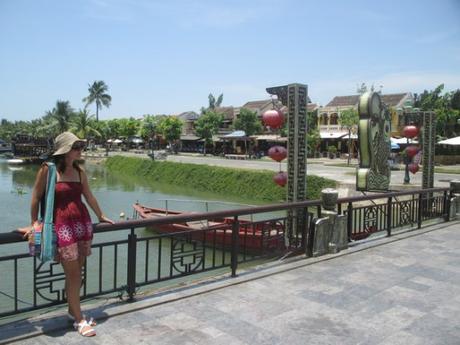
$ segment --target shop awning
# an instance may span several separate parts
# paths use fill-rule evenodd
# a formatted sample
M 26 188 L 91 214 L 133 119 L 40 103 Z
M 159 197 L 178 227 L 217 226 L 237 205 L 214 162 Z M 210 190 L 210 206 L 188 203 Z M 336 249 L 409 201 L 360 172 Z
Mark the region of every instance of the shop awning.
M 320 132 L 320 138 L 323 139 L 336 139 L 344 137 L 344 136 L 348 134 L 345 132 Z
M 245 131 L 241 130 L 237 130 L 225 135 L 221 136 L 221 138 L 234 139 L 242 139 L 246 137 L 246 135 Z
M 200 139 L 201 138 L 195 135 L 181 135 L 180 138 L 180 140 L 187 141 L 195 141 Z
M 460 136 L 452 138 L 451 138 L 444 140 L 438 142 L 437 144 L 445 145 L 460 146 Z
M 409 139 L 409 143 L 407 140 L 407 138 L 394 138 L 392 137 L 390 138 L 392 143 L 401 144 L 408 144 L 406 143 L 413 144 L 418 144 L 418 141 L 417 141 L 413 139 Z
M 285 142 L 287 141 L 287 137 L 282 137 L 278 135 L 256 135 L 250 137 L 253 138 L 258 141 L 262 141 L 277 142 Z
M 351 137 L 352 140 L 358 139 L 358 135 L 357 134 L 353 134 L 353 132 L 350 137 Z M 344 136 L 340 138 L 344 139 L 348 140 L 349 139 L 349 135 L 347 134 Z

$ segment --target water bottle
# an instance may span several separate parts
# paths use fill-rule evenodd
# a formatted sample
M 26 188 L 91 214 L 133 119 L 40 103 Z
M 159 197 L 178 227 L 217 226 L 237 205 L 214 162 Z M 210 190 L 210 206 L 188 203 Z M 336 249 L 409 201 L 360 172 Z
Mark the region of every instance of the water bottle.
M 34 232 L 33 230 L 29 232 L 28 237 L 29 254 L 32 256 L 35 256 L 35 243 L 34 238 L 35 240 Z
M 34 255 L 39 255 L 41 251 L 41 232 L 35 232 L 34 250 Z
M 40 255 L 41 249 L 41 242 L 42 228 L 43 224 L 39 222 L 35 222 L 33 226 L 34 230 L 34 255 L 36 256 Z

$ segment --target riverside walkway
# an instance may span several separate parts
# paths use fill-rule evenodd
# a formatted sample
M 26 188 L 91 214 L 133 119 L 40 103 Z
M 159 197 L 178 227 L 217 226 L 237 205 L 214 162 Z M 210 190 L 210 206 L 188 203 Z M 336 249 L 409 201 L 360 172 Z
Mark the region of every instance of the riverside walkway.
M 103 303 L 98 306 L 86 306 L 99 320 L 96 337 L 84 338 L 68 327 L 62 311 L 57 315 L 52 314 L 0 327 L 0 344 L 17 340 L 18 344 L 259 344 L 318 344 L 441 345 L 460 345 L 460 322 L 458 318 L 460 308 L 460 221 L 453 221 L 356 245 L 338 254 L 309 259 L 303 258 L 280 264 L 274 264 L 242 272 L 237 278 L 221 277 L 197 285 L 144 297 L 133 303 Z

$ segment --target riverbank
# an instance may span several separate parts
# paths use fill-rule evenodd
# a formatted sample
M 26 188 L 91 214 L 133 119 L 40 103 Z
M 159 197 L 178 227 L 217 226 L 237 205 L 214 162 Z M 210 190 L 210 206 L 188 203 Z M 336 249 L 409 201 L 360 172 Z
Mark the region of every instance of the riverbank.
M 139 158 L 122 156 L 108 157 L 104 164 L 111 173 L 122 175 L 142 177 L 146 182 L 164 183 L 186 188 L 193 188 L 199 191 L 209 192 L 267 202 L 281 202 L 286 200 L 286 188 L 279 187 L 273 181 L 273 172 L 265 170 L 251 170 L 182 163 L 177 163 L 166 161 L 156 161 Z M 310 175 L 307 179 L 307 195 L 309 199 L 319 199 L 322 188 L 336 188 L 336 182 L 322 177 Z

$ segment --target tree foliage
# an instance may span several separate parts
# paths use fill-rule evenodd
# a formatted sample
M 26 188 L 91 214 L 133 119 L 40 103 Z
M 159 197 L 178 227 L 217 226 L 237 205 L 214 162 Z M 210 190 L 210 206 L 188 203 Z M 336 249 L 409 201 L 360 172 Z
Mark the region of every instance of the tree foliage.
M 415 101 L 414 106 L 424 111 L 434 111 L 436 114 L 436 133 L 438 138 L 446 138 L 458 136 L 460 133 L 460 128 L 459 124 L 460 118 L 460 90 L 457 90 L 443 93 L 444 88 L 444 84 L 440 84 L 433 90 L 429 91 L 425 90 L 420 94 L 414 94 Z
M 198 136 L 204 139 L 206 144 L 212 144 L 212 135 L 217 134 L 223 120 L 223 115 L 211 110 L 207 110 L 201 115 L 195 123 L 195 129 Z M 206 154 L 206 151 L 203 153 Z
M 183 124 L 181 120 L 174 116 L 168 116 L 162 118 L 158 124 L 158 131 L 171 145 L 175 140 L 179 140 Z
M 374 87 L 373 83 L 369 89 L 365 82 L 363 82 L 360 86 L 358 84 L 356 92 L 360 95 L 361 95 L 369 91 L 373 92 L 374 91 Z
M 344 110 L 340 112 L 339 122 L 343 128 L 347 129 L 348 133 L 348 164 L 350 164 L 351 152 L 352 154 L 351 146 L 352 142 L 351 141 L 351 137 L 352 131 L 356 130 L 357 126 L 359 122 L 359 115 L 357 111 L 353 108 L 349 108 Z
M 314 128 L 310 129 L 308 129 L 306 138 L 307 142 L 307 151 L 309 155 L 310 156 L 314 156 L 317 151 L 319 146 L 321 142 L 320 133 L 318 129 Z
M 258 133 L 262 131 L 262 125 L 257 115 L 257 113 L 245 108 L 242 108 L 237 118 L 234 123 L 233 128 L 236 130 L 241 130 L 245 131 L 247 137 L 248 136 L 253 135 Z
M 142 121 L 142 125 L 140 126 L 139 133 L 140 136 L 145 139 L 151 139 L 155 136 L 156 132 L 158 129 L 158 125 L 161 118 L 160 116 L 149 115 L 145 115 Z
M 213 110 L 221 106 L 223 99 L 223 94 L 220 94 L 216 100 L 215 96 L 211 93 L 208 95 L 208 99 L 209 103 L 208 108 L 209 110 Z
M 69 101 L 62 101 L 58 100 L 55 106 L 52 111 L 48 111 L 44 118 L 44 122 L 45 132 L 52 136 L 55 136 L 61 133 L 69 130 L 71 124 L 75 118 L 75 114 L 73 109 L 71 106 Z
M 88 90 L 89 94 L 87 97 L 83 98 L 83 102 L 85 102 L 87 106 L 93 103 L 97 104 L 96 105 L 96 121 L 99 121 L 99 110 L 104 106 L 108 108 L 111 104 L 112 98 L 107 92 L 108 88 L 104 81 L 100 80 L 98 81 L 94 81 L 92 85 L 87 85 L 89 86 Z
M 71 127 L 71 131 L 75 133 L 78 137 L 87 139 L 90 136 L 101 137 L 101 133 L 99 131 L 95 126 L 94 115 L 90 115 L 89 111 L 86 109 L 80 110 L 75 116 Z

